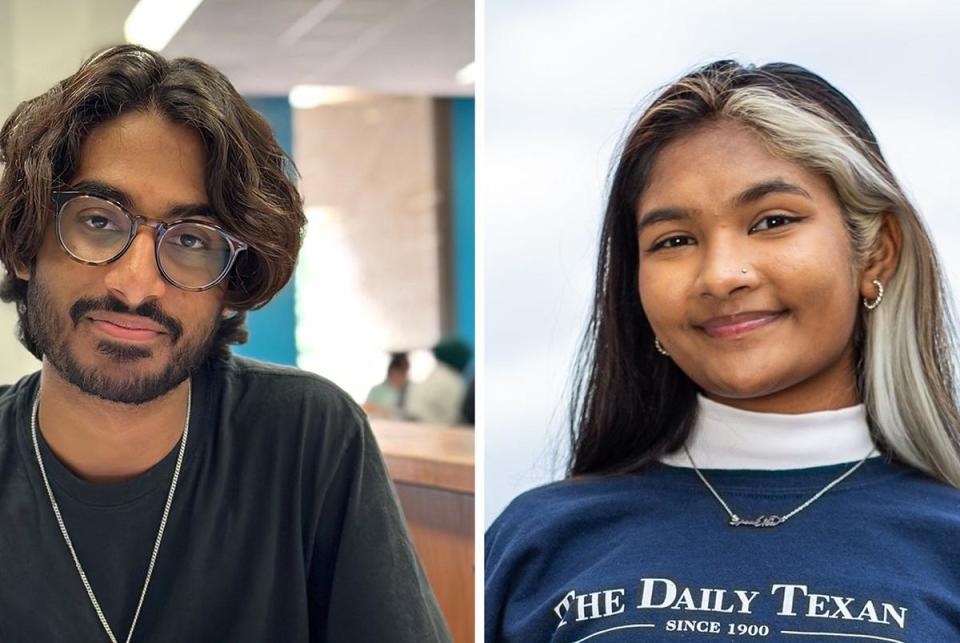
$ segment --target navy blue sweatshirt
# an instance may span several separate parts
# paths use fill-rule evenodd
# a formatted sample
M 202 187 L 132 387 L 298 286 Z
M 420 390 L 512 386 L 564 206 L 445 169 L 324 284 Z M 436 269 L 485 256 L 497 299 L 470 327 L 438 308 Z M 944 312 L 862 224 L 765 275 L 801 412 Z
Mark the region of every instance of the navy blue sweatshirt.
M 729 526 L 727 515 L 691 469 L 657 465 L 642 475 L 568 480 L 532 490 L 515 499 L 486 534 L 485 641 L 491 642 L 619 643 L 629 641 L 879 641 L 933 643 L 960 641 L 960 492 L 903 465 L 874 457 L 824 496 L 780 526 L 766 529 Z M 734 512 L 744 518 L 789 513 L 852 465 L 841 465 L 781 471 L 707 470 L 703 472 Z

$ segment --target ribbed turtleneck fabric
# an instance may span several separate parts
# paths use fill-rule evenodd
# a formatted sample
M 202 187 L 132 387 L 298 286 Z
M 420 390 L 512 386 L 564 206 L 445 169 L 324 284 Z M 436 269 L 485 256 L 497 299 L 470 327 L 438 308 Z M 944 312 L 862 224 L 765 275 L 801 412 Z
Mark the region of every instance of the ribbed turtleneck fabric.
M 861 404 L 841 409 L 797 414 L 763 413 L 743 410 L 718 403 L 698 393 L 698 417 L 686 446 L 697 467 L 703 469 L 774 470 L 811 468 L 861 460 L 874 448 L 873 457 L 878 456 L 868 425 L 865 406 Z M 665 464 L 678 467 L 691 467 L 691 461 L 682 449 L 660 459 Z

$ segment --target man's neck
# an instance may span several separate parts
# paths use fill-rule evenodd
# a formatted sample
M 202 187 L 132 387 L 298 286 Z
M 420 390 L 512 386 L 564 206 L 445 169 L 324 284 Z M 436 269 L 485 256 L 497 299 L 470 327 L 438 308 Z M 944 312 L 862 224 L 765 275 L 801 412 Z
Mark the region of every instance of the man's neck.
M 38 428 L 53 452 L 65 466 L 81 479 L 98 483 L 116 482 L 136 477 L 155 465 L 174 448 L 182 435 L 186 417 L 189 380 L 159 398 L 141 405 L 130 405 L 112 402 L 87 394 L 63 379 L 49 363 L 44 361 L 41 373 L 41 386 Z

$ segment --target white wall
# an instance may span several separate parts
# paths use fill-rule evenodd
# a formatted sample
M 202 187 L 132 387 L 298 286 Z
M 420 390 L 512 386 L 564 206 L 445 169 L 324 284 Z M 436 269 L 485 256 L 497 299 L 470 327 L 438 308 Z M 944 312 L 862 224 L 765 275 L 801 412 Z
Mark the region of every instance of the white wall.
M 330 377 L 357 399 L 363 401 L 371 387 L 385 377 L 388 351 L 430 348 L 441 337 L 438 207 L 446 196 L 438 192 L 433 100 L 422 97 L 369 95 L 351 101 L 294 111 L 295 159 L 302 176 L 301 187 L 309 222 L 297 269 L 297 330 L 298 366 Z M 420 352 L 412 356 L 410 378 L 419 380 L 434 363 Z
M 654 90 L 697 65 L 726 56 L 749 62 L 787 61 L 801 64 L 820 74 L 847 94 L 863 110 L 894 170 L 927 219 L 954 283 L 960 283 L 960 257 L 954 250 L 960 238 L 955 191 L 960 132 L 955 106 L 960 103 L 957 35 L 960 31 L 960 5 L 924 0 L 908 2 L 831 2 L 773 3 L 750 0 L 687 0 L 682 2 L 487 0 L 485 4 L 484 156 L 481 160 L 485 206 L 480 218 L 483 229 L 485 294 L 485 521 L 488 525 L 516 493 L 559 476 L 566 449 L 564 385 L 590 301 L 605 179 L 614 146 L 642 100 Z
M 48 89 L 56 82 L 74 72 L 84 59 L 100 48 L 122 42 L 122 24 L 136 0 L 0 0 L 0 121 L 5 121 L 17 104 Z M 16 315 L 13 305 L 0 303 L 0 384 L 12 383 L 22 376 L 37 369 L 39 364 L 14 338 Z

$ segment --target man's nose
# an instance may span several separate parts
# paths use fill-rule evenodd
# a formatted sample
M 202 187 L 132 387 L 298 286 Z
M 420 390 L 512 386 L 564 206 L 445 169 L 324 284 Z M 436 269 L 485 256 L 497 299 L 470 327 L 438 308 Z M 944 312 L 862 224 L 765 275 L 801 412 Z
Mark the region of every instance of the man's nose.
M 161 297 L 169 286 L 159 270 L 156 259 L 155 244 L 155 232 L 148 227 L 141 226 L 131 244 L 120 258 L 105 267 L 107 272 L 104 278 L 105 284 L 109 291 L 131 308 L 135 308 L 141 304 Z

